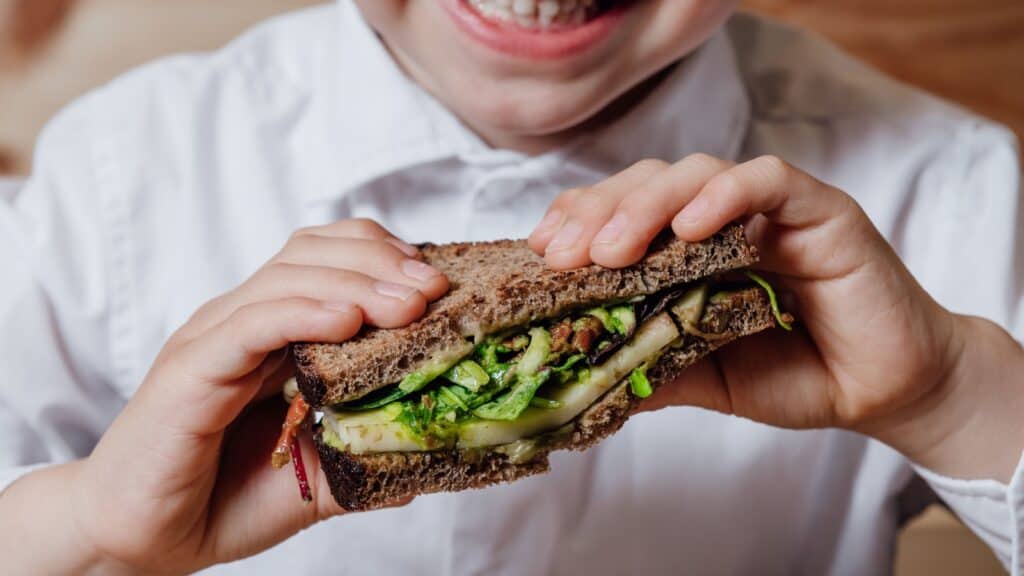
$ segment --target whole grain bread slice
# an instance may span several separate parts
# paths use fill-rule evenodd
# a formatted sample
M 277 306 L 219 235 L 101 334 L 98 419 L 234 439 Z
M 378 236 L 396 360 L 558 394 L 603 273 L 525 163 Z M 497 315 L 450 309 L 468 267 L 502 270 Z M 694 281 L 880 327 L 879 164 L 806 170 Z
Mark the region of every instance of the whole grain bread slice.
M 302 343 L 292 346 L 299 387 L 306 401 L 316 408 L 358 398 L 375 390 L 395 383 L 439 354 L 462 356 L 472 351 L 472 339 L 564 313 L 571 309 L 652 294 L 660 290 L 756 263 L 756 250 L 746 242 L 742 227 L 735 224 L 701 243 L 685 243 L 669 235 L 658 238 L 640 263 L 620 270 L 592 266 L 566 271 L 553 271 L 521 240 L 422 246 L 423 259 L 447 275 L 451 288 L 445 296 L 432 304 L 420 320 L 404 328 L 385 330 L 367 327 L 356 337 L 342 344 Z
M 461 491 L 506 482 L 548 471 L 548 453 L 561 449 L 584 450 L 616 432 L 630 416 L 640 400 L 630 391 L 628 382 L 622 381 L 566 426 L 539 437 L 536 452 L 526 460 L 515 460 L 499 449 L 444 450 L 425 452 L 397 452 L 356 455 L 337 450 L 324 441 L 322 429 L 317 431 L 315 438 L 320 460 L 334 497 L 346 510 L 364 510 L 378 508 L 415 495 L 446 491 Z M 680 346 L 664 353 L 648 371 L 648 378 L 655 389 L 679 376 L 685 368 L 731 341 L 775 326 L 767 296 L 758 289 L 746 289 L 729 295 L 709 305 L 700 324 L 700 330 L 720 336 L 707 340 L 687 335 Z

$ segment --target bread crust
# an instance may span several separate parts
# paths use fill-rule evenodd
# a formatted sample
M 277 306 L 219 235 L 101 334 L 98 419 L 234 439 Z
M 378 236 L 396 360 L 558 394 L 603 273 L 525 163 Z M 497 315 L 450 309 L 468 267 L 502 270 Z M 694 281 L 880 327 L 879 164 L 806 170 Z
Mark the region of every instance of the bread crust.
M 450 291 L 431 305 L 423 318 L 404 328 L 384 330 L 368 327 L 354 338 L 341 344 L 301 343 L 292 346 L 299 388 L 307 401 L 315 408 L 351 400 L 397 382 L 440 353 L 470 353 L 473 338 L 563 314 L 572 309 L 652 294 L 666 288 L 753 264 L 757 259 L 756 250 L 747 244 L 742 227 L 734 224 L 701 243 L 685 243 L 668 234 L 655 241 L 643 261 L 621 270 L 594 266 L 562 271 L 551 270 L 522 240 L 422 246 L 423 259 L 448 275 Z
M 591 447 L 620 429 L 641 401 L 630 392 L 628 383 L 624 379 L 573 421 L 562 428 L 539 437 L 537 450 L 530 458 L 516 462 L 497 449 L 454 449 L 425 452 L 362 454 L 356 455 L 340 451 L 327 444 L 318 429 L 315 438 L 321 464 L 335 498 L 346 510 L 364 510 L 377 508 L 415 495 L 446 491 L 459 491 L 512 481 L 549 470 L 548 455 L 551 451 L 564 449 L 581 450 Z M 679 376 L 686 368 L 717 349 L 738 338 L 775 326 L 767 296 L 760 290 L 752 288 L 735 293 L 709 307 L 699 329 L 718 334 L 720 338 L 706 340 L 686 335 L 680 347 L 666 351 L 648 371 L 648 378 L 655 389 Z

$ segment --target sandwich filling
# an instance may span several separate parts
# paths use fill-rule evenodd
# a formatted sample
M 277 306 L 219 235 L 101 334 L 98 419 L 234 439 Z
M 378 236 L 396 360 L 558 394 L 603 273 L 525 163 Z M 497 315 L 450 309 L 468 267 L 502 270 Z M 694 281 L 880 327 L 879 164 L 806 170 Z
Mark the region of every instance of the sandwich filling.
M 713 340 L 725 336 L 705 333 L 699 329 L 708 304 L 730 296 L 726 286 L 704 283 L 674 288 L 643 298 L 580 311 L 482 339 L 467 356 L 456 358 L 439 357 L 404 378 L 400 383 L 377 391 L 357 400 L 325 409 L 322 421 L 324 440 L 334 448 L 352 453 L 404 452 L 505 446 L 517 451 L 523 441 L 555 430 L 569 423 L 625 379 L 634 395 L 644 398 L 653 392 L 645 372 L 667 348 L 681 344 L 686 336 Z M 786 319 L 778 310 L 772 290 L 759 276 L 747 274 L 769 293 L 778 323 L 787 328 Z

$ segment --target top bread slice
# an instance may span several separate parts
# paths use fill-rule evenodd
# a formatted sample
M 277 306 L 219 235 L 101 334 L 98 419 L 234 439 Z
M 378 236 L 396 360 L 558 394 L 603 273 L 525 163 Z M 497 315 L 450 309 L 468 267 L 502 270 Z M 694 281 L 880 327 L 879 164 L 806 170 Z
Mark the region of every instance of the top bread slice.
M 367 327 L 352 340 L 339 344 L 301 343 L 292 346 L 299 388 L 308 403 L 317 408 L 359 398 L 375 390 L 396 383 L 438 355 L 460 356 L 471 352 L 474 340 L 486 335 L 566 313 L 571 309 L 652 294 L 667 288 L 750 265 L 757 261 L 756 250 L 746 242 L 742 227 L 734 224 L 701 243 L 687 243 L 667 235 L 655 240 L 642 262 L 624 269 L 609 269 L 594 265 L 566 271 L 551 270 L 523 241 L 502 240 L 491 242 L 421 246 L 424 260 L 444 273 L 451 283 L 449 292 L 429 307 L 425 316 L 406 327 L 387 330 Z

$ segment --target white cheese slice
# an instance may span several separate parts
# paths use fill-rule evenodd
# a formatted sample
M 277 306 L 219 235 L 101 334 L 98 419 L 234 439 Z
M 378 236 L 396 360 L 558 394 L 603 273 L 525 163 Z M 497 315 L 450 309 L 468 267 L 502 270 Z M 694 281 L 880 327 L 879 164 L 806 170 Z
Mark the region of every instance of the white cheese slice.
M 636 368 L 680 337 L 679 331 L 666 312 L 650 319 L 639 327 L 631 340 L 601 365 L 590 369 L 590 376 L 583 382 L 570 384 L 550 396 L 562 404 L 556 409 L 529 408 L 515 421 L 472 420 L 462 425 L 459 430 L 457 445 L 461 448 L 483 447 L 507 444 L 555 429 L 571 421 Z M 396 410 L 386 408 L 358 413 L 344 413 L 327 410 L 323 420 L 324 426 L 330 426 L 339 443 L 354 454 L 400 451 L 422 451 L 434 448 L 422 444 L 399 423 L 395 422 Z

